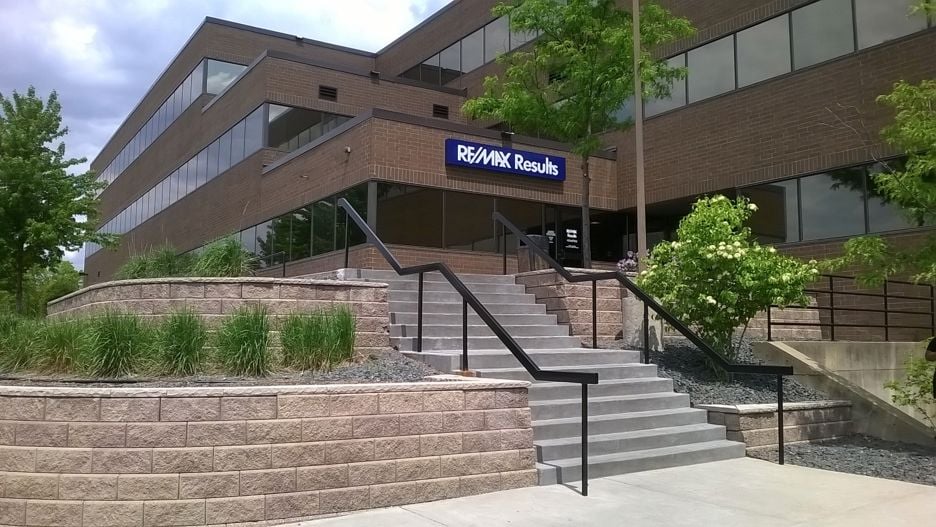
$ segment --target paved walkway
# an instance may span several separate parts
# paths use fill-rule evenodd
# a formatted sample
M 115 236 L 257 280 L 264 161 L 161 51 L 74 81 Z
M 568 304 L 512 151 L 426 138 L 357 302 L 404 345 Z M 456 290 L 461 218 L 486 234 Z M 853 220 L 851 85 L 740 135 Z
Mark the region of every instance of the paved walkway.
M 533 527 L 577 525 L 586 526 L 678 526 L 759 527 L 790 526 L 855 527 L 859 526 L 916 527 L 936 524 L 936 487 L 932 487 L 793 466 L 781 466 L 748 458 L 639 473 L 593 480 L 587 498 L 564 486 L 533 487 L 477 496 L 358 513 L 350 515 L 295 524 L 302 527 Z

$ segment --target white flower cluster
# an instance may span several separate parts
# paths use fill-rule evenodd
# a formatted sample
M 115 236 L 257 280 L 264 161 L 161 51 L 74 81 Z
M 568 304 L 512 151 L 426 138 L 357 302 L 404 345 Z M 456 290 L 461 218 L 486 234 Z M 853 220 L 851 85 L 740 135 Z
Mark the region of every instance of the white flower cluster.
M 742 247 L 742 244 L 738 241 L 736 241 L 731 244 L 727 244 L 724 242 L 719 242 L 718 246 L 712 245 L 707 246 L 704 255 L 706 259 L 714 259 L 716 256 L 730 260 L 735 259 L 739 259 L 745 255 L 748 250 Z

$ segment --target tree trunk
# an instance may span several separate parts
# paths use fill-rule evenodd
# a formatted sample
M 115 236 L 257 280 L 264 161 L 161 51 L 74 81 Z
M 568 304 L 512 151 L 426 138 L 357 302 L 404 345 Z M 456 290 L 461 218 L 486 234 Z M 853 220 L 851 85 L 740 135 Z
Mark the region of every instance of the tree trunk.
M 590 186 L 589 157 L 583 155 L 582 162 L 583 181 L 582 196 L 582 213 L 581 248 L 584 268 L 591 268 L 592 264 L 591 254 L 590 217 Z

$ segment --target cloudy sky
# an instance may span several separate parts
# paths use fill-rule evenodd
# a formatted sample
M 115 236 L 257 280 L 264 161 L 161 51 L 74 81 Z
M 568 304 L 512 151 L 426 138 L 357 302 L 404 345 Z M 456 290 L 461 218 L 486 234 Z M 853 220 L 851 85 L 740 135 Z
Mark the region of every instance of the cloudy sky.
M 66 139 L 68 156 L 93 158 L 204 18 L 210 16 L 370 51 L 378 50 L 446 4 L 448 0 L 217 0 L 0 0 L 0 49 L 4 50 L 4 63 L 0 70 L 0 93 L 8 96 L 13 90 L 24 91 L 32 84 L 44 98 L 52 89 L 58 92 L 63 108 L 64 121 L 70 132 Z M 80 266 L 84 256 L 77 254 L 69 257 Z

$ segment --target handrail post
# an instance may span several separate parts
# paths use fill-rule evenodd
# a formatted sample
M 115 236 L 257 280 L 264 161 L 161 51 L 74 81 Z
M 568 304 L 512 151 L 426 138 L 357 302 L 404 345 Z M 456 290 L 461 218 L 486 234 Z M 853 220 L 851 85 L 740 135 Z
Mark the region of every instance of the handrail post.
M 766 313 L 767 335 L 767 342 L 772 341 L 772 322 L 771 317 L 772 305 L 768 305 Z
M 598 349 L 597 328 L 597 279 L 592 282 L 592 327 L 593 349 Z
M 344 267 L 345 269 L 349 268 L 349 234 L 350 226 L 349 215 L 347 211 L 346 212 L 344 235 Z
M 418 287 L 417 310 L 417 336 L 416 351 L 422 353 L 423 317 L 423 302 L 424 280 L 424 273 L 419 271 L 418 278 Z
M 503 265 L 503 275 L 507 275 L 507 249 L 506 226 L 501 222 L 501 238 L 503 242 L 503 253 L 502 257 Z
M 281 273 L 281 277 L 284 278 L 286 277 L 286 263 L 285 254 L 283 254 L 282 258 Z
M 934 287 L 932 284 L 929 286 L 930 292 L 931 313 L 931 334 L 936 334 L 936 291 L 934 291 Z
M 778 433 L 778 463 L 783 466 L 784 463 L 784 434 L 783 401 L 783 374 L 777 374 L 777 411 Z
M 884 320 L 885 342 L 889 342 L 889 312 L 888 289 L 888 282 L 886 279 L 883 284 L 884 300 Z
M 644 364 L 650 364 L 650 353 L 649 330 L 649 309 L 647 303 L 643 301 L 642 331 L 643 348 Z
M 835 314 L 834 291 L 834 277 L 830 275 L 829 278 L 829 293 L 830 297 L 829 301 L 830 311 L 830 340 L 835 342 Z
M 467 323 L 468 307 L 467 299 L 463 297 L 463 308 L 462 312 L 463 316 L 463 327 L 462 342 L 463 346 L 461 363 L 463 372 L 469 372 L 468 355 L 468 327 Z
M 588 385 L 582 382 L 582 424 L 582 440 L 581 449 L 582 459 L 581 463 L 582 487 L 582 496 L 588 496 Z

